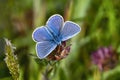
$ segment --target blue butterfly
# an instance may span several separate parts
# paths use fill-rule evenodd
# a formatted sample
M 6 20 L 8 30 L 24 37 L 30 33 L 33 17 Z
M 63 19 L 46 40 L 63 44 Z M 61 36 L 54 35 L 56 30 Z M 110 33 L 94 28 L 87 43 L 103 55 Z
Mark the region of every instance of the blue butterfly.
M 32 35 L 33 40 L 36 42 L 37 42 L 36 47 L 37 56 L 41 59 L 45 58 L 46 57 L 58 46 L 56 45 L 60 45 L 62 41 L 65 41 L 71 38 L 77 34 L 81 31 L 81 29 L 78 24 L 74 23 L 75 22 L 68 21 L 64 22 L 63 17 L 61 15 L 57 14 L 56 14 L 52 16 L 51 16 L 48 20 L 45 26 L 42 26 L 35 29 Z

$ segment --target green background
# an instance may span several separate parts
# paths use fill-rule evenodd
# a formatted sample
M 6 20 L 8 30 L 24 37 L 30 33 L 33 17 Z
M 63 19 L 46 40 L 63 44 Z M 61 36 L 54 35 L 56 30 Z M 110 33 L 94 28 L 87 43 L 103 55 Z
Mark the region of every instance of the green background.
M 4 42 L 3 38 L 8 38 L 13 44 L 16 48 L 15 53 L 17 56 L 19 61 L 20 69 L 20 80 L 42 80 L 43 75 L 42 75 L 46 68 L 46 66 L 42 64 L 45 62 L 43 61 L 39 63 L 35 60 L 33 56 L 29 56 L 29 54 L 33 54 L 36 55 L 35 48 L 35 44 L 36 44 L 32 39 L 32 33 L 35 28 L 46 24 L 47 19 L 52 15 L 54 14 L 58 14 L 62 15 L 65 19 L 66 20 L 70 20 L 77 23 L 81 26 L 81 31 L 78 35 L 71 39 L 71 43 L 72 45 L 70 54 L 64 59 L 58 62 L 57 63 L 51 72 L 50 71 L 49 78 L 52 80 L 93 80 L 95 68 L 91 63 L 91 54 L 96 50 L 101 47 L 107 47 L 111 46 L 115 49 L 118 54 L 120 53 L 120 0 L 0 0 L 0 54 L 0 80 L 13 80 L 7 67 L 4 60 L 5 55 L 4 46 L 5 42 Z M 120 66 L 118 62 L 118 65 L 113 69 L 109 71 L 105 72 L 103 72 L 103 76 L 102 80 L 120 80 Z

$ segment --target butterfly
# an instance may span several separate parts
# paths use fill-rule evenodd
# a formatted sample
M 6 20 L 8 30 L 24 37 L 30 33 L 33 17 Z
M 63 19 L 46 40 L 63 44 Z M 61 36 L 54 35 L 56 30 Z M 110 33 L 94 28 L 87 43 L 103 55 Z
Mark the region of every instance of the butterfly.
M 46 23 L 46 25 L 44 26 L 39 27 L 34 30 L 32 34 L 32 37 L 35 42 L 37 42 L 36 44 L 36 48 L 37 56 L 41 59 L 46 58 L 57 46 L 61 44 L 62 41 L 65 41 L 69 39 L 78 34 L 81 30 L 80 26 L 77 24 L 71 21 L 65 21 L 64 23 L 64 20 L 62 16 L 58 14 L 54 14 L 56 15 L 51 16 Z

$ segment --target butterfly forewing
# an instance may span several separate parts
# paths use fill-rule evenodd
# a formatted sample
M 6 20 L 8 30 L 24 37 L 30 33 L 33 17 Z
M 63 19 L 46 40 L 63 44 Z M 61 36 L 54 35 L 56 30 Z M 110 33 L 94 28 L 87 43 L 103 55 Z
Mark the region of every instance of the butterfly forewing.
M 63 25 L 64 20 L 63 20 L 62 16 L 61 16 L 57 14 L 52 16 L 48 19 L 48 20 L 46 24 L 46 25 L 51 33 L 54 35 L 52 36 L 58 36 L 60 33 L 60 31 Z
M 42 41 L 44 42 L 40 42 L 36 44 L 36 48 L 37 56 L 41 59 L 46 57 L 47 56 L 56 48 L 57 44 L 56 44 L 51 41 Z
M 41 26 L 43 27 L 36 28 L 33 33 L 32 36 L 33 40 L 37 42 L 48 41 L 53 40 L 53 36 L 52 38 L 51 36 L 47 30 L 46 30 L 45 26 Z
M 61 34 L 60 34 L 62 37 L 62 41 L 63 41 L 67 40 L 71 38 L 80 32 L 81 28 L 80 30 L 79 24 L 78 26 L 77 24 L 70 21 L 66 21 L 64 24 L 62 31 L 61 29 Z

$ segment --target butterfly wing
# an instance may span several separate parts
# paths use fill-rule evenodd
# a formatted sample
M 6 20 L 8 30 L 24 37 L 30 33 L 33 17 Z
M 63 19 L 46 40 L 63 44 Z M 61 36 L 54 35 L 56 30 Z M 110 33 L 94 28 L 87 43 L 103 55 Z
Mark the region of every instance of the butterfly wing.
M 36 28 L 32 34 L 32 37 L 35 42 L 36 42 L 49 41 L 53 39 L 50 35 L 46 28 L 47 27 L 41 26 L 43 27 Z
M 57 44 L 56 44 L 51 41 L 42 41 L 44 42 L 39 42 L 36 44 L 36 48 L 37 56 L 41 59 L 45 58 L 47 56 L 56 48 Z
M 56 14 L 52 16 L 48 19 L 48 20 L 46 24 L 46 25 L 50 31 L 53 35 L 54 36 L 58 36 L 60 33 L 60 31 L 63 25 L 64 19 L 63 21 L 63 17 L 57 14 Z
M 70 21 L 66 21 L 64 24 L 63 28 L 60 35 L 62 36 L 62 41 L 63 41 L 67 40 L 71 38 L 79 33 L 81 29 L 78 24 L 74 23 Z

